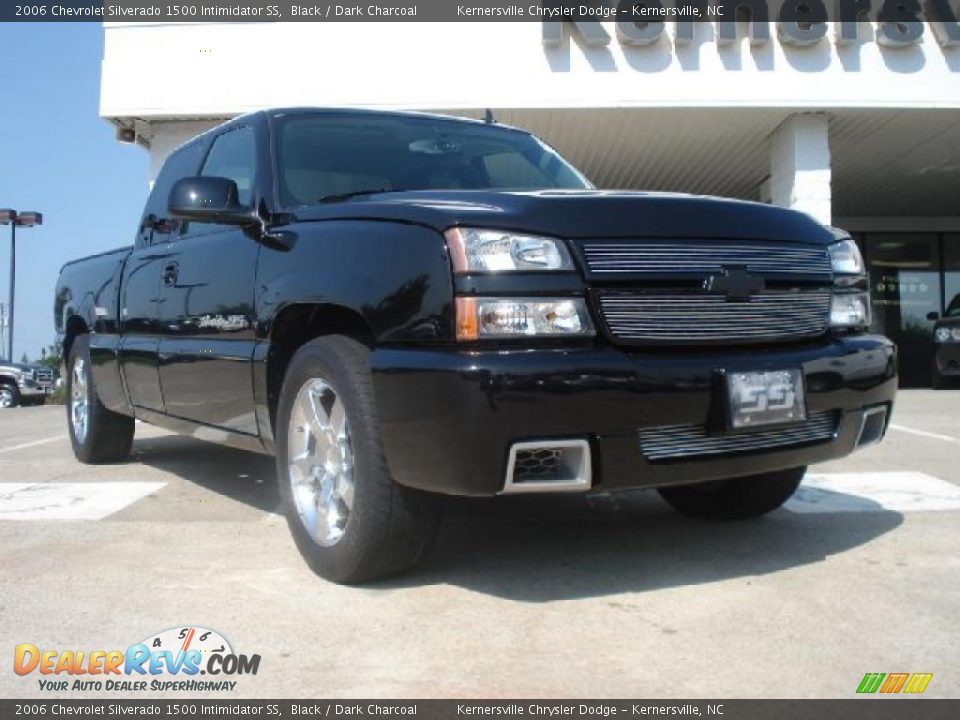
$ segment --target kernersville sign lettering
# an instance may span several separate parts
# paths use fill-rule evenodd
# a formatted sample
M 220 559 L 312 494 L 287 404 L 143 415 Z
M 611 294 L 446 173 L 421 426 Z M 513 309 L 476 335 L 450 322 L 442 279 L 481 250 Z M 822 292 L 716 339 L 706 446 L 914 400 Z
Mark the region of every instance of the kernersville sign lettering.
M 615 34 L 621 46 L 632 47 L 650 45 L 659 41 L 666 33 L 666 19 L 675 20 L 674 43 L 680 46 L 693 42 L 695 25 L 706 20 L 684 20 L 688 17 L 699 18 L 724 17 L 735 19 L 716 21 L 714 37 L 719 45 L 729 45 L 738 42 L 738 25 L 745 26 L 750 43 L 754 46 L 768 44 L 772 40 L 771 23 L 773 18 L 779 42 L 796 47 L 805 47 L 817 44 L 827 38 L 828 20 L 835 24 L 834 41 L 839 45 L 852 44 L 865 38 L 864 23 L 875 22 L 877 43 L 889 47 L 910 46 L 920 42 L 928 26 L 943 48 L 960 46 L 960 24 L 948 0 L 926 0 L 922 9 L 919 0 L 834 0 L 829 11 L 822 0 L 788 0 L 771 8 L 769 0 L 733 0 L 727 3 L 704 0 L 679 0 L 671 6 L 665 6 L 658 0 L 643 0 L 639 2 L 623 2 L 607 8 L 606 18 L 615 19 Z M 559 47 L 565 42 L 565 27 L 586 46 L 601 47 L 610 44 L 611 36 L 600 21 L 582 18 L 596 17 L 596 12 L 582 12 L 578 8 L 562 3 L 556 16 L 560 19 L 542 22 L 542 42 L 545 47 Z

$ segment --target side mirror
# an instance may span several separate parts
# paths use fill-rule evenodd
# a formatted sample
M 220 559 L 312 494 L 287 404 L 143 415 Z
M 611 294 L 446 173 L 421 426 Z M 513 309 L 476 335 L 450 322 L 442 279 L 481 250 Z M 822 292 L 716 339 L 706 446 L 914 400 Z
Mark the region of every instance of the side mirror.
M 938 320 L 940 316 L 938 312 L 934 311 L 933 312 L 929 312 L 926 317 L 928 321 L 936 321 Z
M 247 226 L 255 223 L 257 219 L 253 211 L 239 204 L 238 199 L 238 189 L 235 181 L 221 177 L 190 177 L 178 180 L 172 187 L 168 201 L 168 210 L 175 217 L 190 221 Z

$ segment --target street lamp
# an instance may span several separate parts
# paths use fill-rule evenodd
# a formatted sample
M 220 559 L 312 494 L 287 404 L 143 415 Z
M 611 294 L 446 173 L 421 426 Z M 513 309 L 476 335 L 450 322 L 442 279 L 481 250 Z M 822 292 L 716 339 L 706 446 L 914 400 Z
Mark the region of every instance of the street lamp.
M 11 209 L 0 209 L 0 225 L 11 224 L 11 242 L 8 320 L 8 360 L 13 363 L 14 319 L 15 285 L 16 235 L 16 227 L 32 227 L 42 224 L 43 217 L 41 213 L 32 211 L 19 213 Z

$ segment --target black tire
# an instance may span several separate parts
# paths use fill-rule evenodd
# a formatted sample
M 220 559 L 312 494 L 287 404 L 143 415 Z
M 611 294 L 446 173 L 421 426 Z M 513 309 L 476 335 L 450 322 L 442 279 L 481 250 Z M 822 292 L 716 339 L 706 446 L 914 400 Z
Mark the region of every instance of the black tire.
M 116 462 L 122 460 L 129 454 L 135 430 L 134 418 L 110 411 L 100 401 L 91 371 L 89 344 L 89 335 L 83 334 L 74 341 L 67 363 L 66 390 L 66 416 L 72 447 L 77 460 L 89 464 Z M 78 362 L 83 362 L 82 374 L 86 379 L 87 399 L 86 430 L 81 438 L 74 421 L 73 408 L 74 371 Z
M 395 574 L 416 565 L 430 549 L 438 528 L 440 509 L 438 497 L 398 485 L 390 475 L 379 437 L 367 347 L 349 337 L 332 335 L 313 340 L 300 348 L 293 357 L 286 372 L 279 400 L 276 425 L 277 475 L 288 525 L 300 552 L 313 570 L 327 580 L 347 584 L 369 581 Z M 339 539 L 325 545 L 314 538 L 301 519 L 293 493 L 289 464 L 290 421 L 299 392 L 317 379 L 324 381 L 342 406 L 348 428 L 352 459 L 352 503 Z
M 740 520 L 756 518 L 779 508 L 794 494 L 801 482 L 806 471 L 806 466 L 763 474 L 688 485 L 658 488 L 659 493 L 678 512 L 691 517 L 710 520 Z
M 21 400 L 18 388 L 15 384 L 3 382 L 5 383 L 0 383 L 0 390 L 2 390 L 4 397 L 4 403 L 1 407 L 8 408 L 16 407 L 21 404 Z

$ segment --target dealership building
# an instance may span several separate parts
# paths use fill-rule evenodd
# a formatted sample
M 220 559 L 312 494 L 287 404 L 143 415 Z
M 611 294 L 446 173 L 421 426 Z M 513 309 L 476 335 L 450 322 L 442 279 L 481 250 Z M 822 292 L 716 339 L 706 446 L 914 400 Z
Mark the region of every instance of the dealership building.
M 919 386 L 930 382 L 933 312 L 942 313 L 960 293 L 960 31 L 955 23 L 936 21 L 899 25 L 874 22 L 794 24 L 771 22 L 707 23 L 380 22 L 342 23 L 106 23 L 100 113 L 117 127 L 118 138 L 142 145 L 150 155 L 152 180 L 172 148 L 220 121 L 264 107 L 318 105 L 439 111 L 479 118 L 489 109 L 497 121 L 533 130 L 578 166 L 599 187 L 687 192 L 737 197 L 793 207 L 853 233 L 870 264 L 875 326 L 901 344 L 903 382 Z

